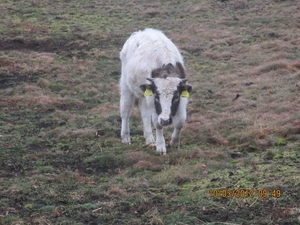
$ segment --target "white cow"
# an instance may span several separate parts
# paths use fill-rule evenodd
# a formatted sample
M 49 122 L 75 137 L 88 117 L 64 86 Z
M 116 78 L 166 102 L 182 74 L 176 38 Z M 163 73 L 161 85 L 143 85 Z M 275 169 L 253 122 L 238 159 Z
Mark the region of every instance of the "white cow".
M 125 43 L 120 54 L 120 58 L 122 62 L 122 72 L 120 82 L 120 110 L 122 121 L 121 135 L 122 143 L 130 144 L 130 139 L 129 118 L 135 101 L 139 99 L 141 113 L 144 129 L 144 136 L 147 145 L 155 145 L 155 140 L 152 133 L 151 122 L 151 118 L 156 130 L 156 150 L 165 155 L 166 151 L 165 140 L 163 136 L 163 127 L 168 125 L 173 124 L 174 128 L 170 145 L 179 148 L 180 144 L 180 132 L 186 119 L 186 110 L 189 94 L 192 88 L 187 82 L 182 56 L 176 46 L 161 31 L 149 28 L 142 31 L 134 32 Z

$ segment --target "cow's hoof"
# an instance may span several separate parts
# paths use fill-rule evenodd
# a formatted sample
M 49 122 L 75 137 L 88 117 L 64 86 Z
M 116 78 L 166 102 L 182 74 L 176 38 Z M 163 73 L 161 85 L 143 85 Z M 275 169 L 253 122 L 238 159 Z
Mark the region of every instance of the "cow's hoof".
M 160 145 L 160 146 L 156 144 L 156 151 L 162 154 L 164 154 L 165 153 L 166 155 L 166 147 L 164 145 Z
M 121 143 L 126 144 L 128 144 L 128 146 L 131 142 L 131 140 L 130 136 L 126 135 L 122 136 L 122 138 Z
M 131 144 L 130 140 L 128 141 L 129 140 L 124 140 L 124 139 L 120 142 L 123 144 L 130 145 Z
M 179 140 L 174 140 L 172 139 L 170 143 L 170 146 L 173 148 L 179 149 L 180 148 L 180 144 Z
M 156 144 L 154 143 L 148 143 L 150 144 L 146 144 L 146 148 L 152 148 L 156 147 Z

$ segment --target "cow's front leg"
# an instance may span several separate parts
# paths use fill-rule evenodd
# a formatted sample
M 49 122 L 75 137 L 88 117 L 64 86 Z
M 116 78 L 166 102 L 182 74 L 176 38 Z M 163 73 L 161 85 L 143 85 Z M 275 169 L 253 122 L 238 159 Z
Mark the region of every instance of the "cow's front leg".
M 157 120 L 158 118 L 159 117 L 155 114 L 153 114 L 152 117 L 153 123 L 156 129 L 156 151 L 161 153 L 162 155 L 166 155 L 166 149 L 165 140 L 163 134 L 163 127 L 159 125 Z
M 166 155 L 166 151 L 165 140 L 163 134 L 163 129 L 162 127 L 160 128 L 156 128 L 156 150 L 161 153 L 161 154 Z
M 154 145 L 155 141 L 154 137 L 153 136 L 151 125 L 151 117 L 152 113 L 150 109 L 150 107 L 148 107 L 147 102 L 145 98 L 141 98 L 140 101 L 141 109 L 140 107 L 142 120 L 143 121 L 144 137 L 146 141 L 146 145 Z
M 181 130 L 185 122 L 186 118 L 186 111 L 184 107 L 179 107 L 179 108 L 176 115 L 174 116 L 173 120 L 174 130 L 171 136 L 171 140 L 170 145 L 178 149 L 180 148 L 180 144 Z

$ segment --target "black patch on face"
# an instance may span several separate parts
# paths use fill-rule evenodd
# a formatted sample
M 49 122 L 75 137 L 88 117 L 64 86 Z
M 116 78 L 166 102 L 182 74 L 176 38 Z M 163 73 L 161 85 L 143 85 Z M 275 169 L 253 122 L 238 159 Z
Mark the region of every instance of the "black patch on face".
M 171 111 L 171 115 L 174 116 L 175 116 L 176 113 L 178 109 L 180 102 L 180 97 L 183 91 L 188 91 L 190 93 L 192 89 L 192 86 L 185 84 L 184 84 L 181 82 L 177 87 L 177 91 L 174 91 L 173 99 L 172 100 Z
M 154 104 L 157 115 L 160 115 L 162 111 L 160 100 L 160 94 L 156 91 L 154 94 Z
M 180 103 L 180 96 L 179 91 L 174 91 L 174 94 L 172 99 L 171 110 L 171 115 L 174 116 L 175 116 L 176 113 L 179 105 Z
M 142 90 L 144 93 L 146 89 L 148 89 L 152 90 L 152 91 L 154 95 L 154 104 L 157 115 L 160 115 L 162 111 L 161 105 L 160 102 L 160 93 L 158 93 L 157 88 L 154 83 L 150 83 L 152 84 L 146 84 L 140 85 L 141 90 Z

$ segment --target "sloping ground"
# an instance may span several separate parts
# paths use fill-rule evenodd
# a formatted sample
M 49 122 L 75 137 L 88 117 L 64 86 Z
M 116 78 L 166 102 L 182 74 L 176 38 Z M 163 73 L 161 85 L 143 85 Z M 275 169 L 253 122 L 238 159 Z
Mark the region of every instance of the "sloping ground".
M 300 5 L 297 1 L 289 0 L 248 1 L 244 0 L 170 1 L 38 1 L 13 1 L 3 0 L 0 4 L 0 191 L 0 224 L 281 224 L 300 224 L 299 196 L 300 138 L 300 81 Z M 188 108 L 188 119 L 183 131 L 181 150 L 168 149 L 168 155 L 163 157 L 144 145 L 141 122 L 138 110 L 134 110 L 131 122 L 132 144 L 126 147 L 120 143 L 120 130 L 118 81 L 120 73 L 120 64 L 118 56 L 123 44 L 132 32 L 147 27 L 162 29 L 181 50 L 193 90 Z M 172 134 L 169 128 L 164 131 L 167 138 Z

